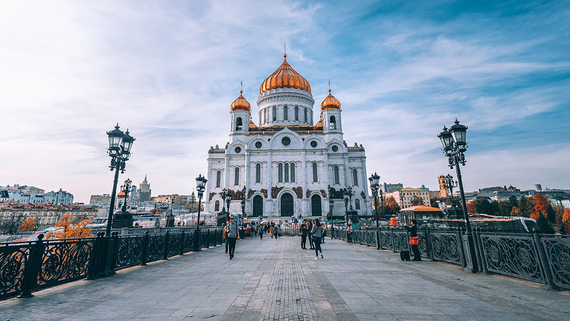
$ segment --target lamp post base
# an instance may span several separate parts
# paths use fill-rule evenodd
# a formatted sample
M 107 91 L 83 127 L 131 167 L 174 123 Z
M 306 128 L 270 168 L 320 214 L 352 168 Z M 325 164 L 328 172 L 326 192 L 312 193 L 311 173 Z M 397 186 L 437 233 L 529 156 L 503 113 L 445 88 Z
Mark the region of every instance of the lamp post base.
M 463 246 L 465 255 L 465 265 L 462 269 L 468 272 L 474 273 L 478 272 L 478 266 L 476 260 L 475 248 L 473 236 L 471 233 L 466 233 L 462 235 Z
M 198 228 L 199 227 L 197 227 L 194 232 L 193 250 L 193 251 L 198 252 L 196 251 L 201 251 L 200 236 L 200 232 Z

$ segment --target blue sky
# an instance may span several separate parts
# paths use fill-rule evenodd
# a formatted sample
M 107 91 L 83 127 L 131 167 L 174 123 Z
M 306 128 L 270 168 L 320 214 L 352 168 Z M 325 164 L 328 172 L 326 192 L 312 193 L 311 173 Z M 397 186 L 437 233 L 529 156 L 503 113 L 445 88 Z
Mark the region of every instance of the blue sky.
M 4 5 L 0 17 L 0 111 L 2 123 L 0 168 L 0 185 L 27 184 L 50 190 L 64 189 L 76 195 L 76 201 L 88 202 L 90 194 L 111 193 L 113 175 L 108 169 L 106 132 L 117 122 L 137 139 L 125 174 L 120 176 L 121 181 L 130 178 L 138 185 L 147 173 L 154 194 L 191 194 L 197 174 L 206 172 L 208 147 L 228 142 L 230 104 L 239 94 L 241 80 L 244 85 L 244 95 L 253 106 L 255 123 L 260 83 L 280 65 L 285 41 L 289 63 L 311 83 L 316 114 L 331 81 L 331 89 L 342 104 L 345 139 L 350 146 L 357 142 L 366 148 L 368 173 L 377 172 L 385 182 L 437 189 L 437 176 L 450 173 L 437 136 L 444 124 L 450 126 L 456 117 L 468 127 L 467 165 L 463 167 L 465 190 L 507 185 L 528 189 L 537 183 L 550 188 L 570 188 L 570 143 L 570 80 L 570 6 L 568 1 L 491 1 L 474 4 L 470 1 L 359 1 L 351 5 L 344 1 L 212 1 L 99 1 L 91 3 L 18 1 Z

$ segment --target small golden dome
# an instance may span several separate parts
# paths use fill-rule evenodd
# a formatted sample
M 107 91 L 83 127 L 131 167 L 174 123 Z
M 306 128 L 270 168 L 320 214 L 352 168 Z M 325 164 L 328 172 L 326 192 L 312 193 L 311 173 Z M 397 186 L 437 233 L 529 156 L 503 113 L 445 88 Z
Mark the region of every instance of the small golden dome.
M 123 193 L 122 191 L 118 193 L 117 197 L 120 198 L 125 198 L 126 195 L 124 191 Z
M 254 129 L 253 130 L 257 129 L 257 127 L 252 120 L 252 116 L 250 116 L 249 125 L 249 130 L 250 130 Z
M 329 89 L 329 94 L 322 103 L 321 106 L 321 110 L 330 109 L 339 109 L 341 108 L 341 104 L 331 93 L 331 89 Z
M 321 115 L 319 120 L 315 126 L 314 127 L 315 130 L 322 130 L 323 128 L 323 126 L 322 115 Z
M 280 67 L 267 78 L 262 82 L 260 89 L 260 94 L 268 90 L 279 88 L 292 88 L 301 89 L 311 93 L 311 88 L 309 82 L 302 76 L 298 73 L 287 63 L 286 58 L 287 54 L 284 54 L 284 60 Z
M 243 92 L 244 91 L 240 90 L 240 95 L 231 105 L 231 111 L 240 110 L 250 111 L 251 109 L 250 103 L 244 98 L 242 94 Z

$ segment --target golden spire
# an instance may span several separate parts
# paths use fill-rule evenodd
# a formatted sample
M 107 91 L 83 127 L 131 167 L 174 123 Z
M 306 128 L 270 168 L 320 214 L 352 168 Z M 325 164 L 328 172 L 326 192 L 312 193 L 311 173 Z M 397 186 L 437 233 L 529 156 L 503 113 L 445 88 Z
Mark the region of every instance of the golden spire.
M 240 95 L 231 105 L 231 109 L 232 111 L 237 110 L 243 110 L 250 111 L 251 109 L 250 103 L 243 97 L 243 82 L 241 81 Z
M 322 103 L 321 106 L 321 110 L 330 109 L 340 109 L 341 107 L 341 103 L 332 95 L 330 87 L 330 79 L 329 82 L 329 93 L 328 95 Z

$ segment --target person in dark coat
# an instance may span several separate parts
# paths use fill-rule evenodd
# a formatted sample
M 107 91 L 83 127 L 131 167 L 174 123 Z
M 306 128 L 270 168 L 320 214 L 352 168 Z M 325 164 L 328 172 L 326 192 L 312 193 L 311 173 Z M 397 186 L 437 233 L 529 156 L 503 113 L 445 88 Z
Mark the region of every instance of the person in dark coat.
M 407 229 L 409 233 L 409 242 L 411 245 L 414 256 L 413 262 L 414 261 L 421 261 L 421 257 L 418 246 L 417 227 L 417 222 L 414 218 L 411 221 L 412 226 L 411 227 L 406 224 L 403 226 Z
M 304 220 L 300 227 L 301 233 L 301 247 L 302 249 L 306 249 L 306 243 L 307 235 L 308 231 L 307 222 Z

